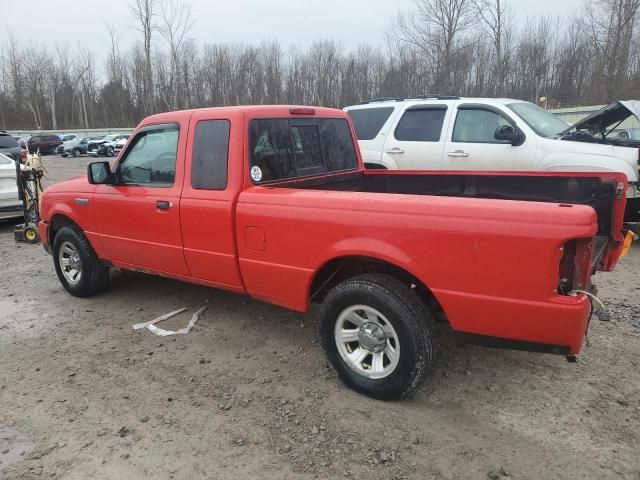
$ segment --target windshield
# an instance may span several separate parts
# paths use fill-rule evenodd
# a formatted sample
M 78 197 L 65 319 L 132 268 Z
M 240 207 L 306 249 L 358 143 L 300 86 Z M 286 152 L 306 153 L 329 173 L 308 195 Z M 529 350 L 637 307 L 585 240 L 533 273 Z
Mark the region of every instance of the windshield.
M 507 105 L 508 109 L 509 108 L 522 118 L 522 120 L 538 134 L 544 137 L 552 137 L 558 135 L 567 129 L 569 125 L 548 111 L 534 104 L 527 102 L 520 102 Z

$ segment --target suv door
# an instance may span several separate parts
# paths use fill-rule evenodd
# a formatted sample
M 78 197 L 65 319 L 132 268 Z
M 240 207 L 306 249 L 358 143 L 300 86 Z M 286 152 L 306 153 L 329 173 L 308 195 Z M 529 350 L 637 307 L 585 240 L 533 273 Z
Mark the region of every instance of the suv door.
M 445 146 L 444 159 L 442 167 L 445 170 L 489 170 L 498 171 L 531 170 L 533 161 L 535 157 L 535 139 L 525 139 L 522 145 L 515 146 L 508 142 L 495 140 L 495 132 L 498 127 L 507 125 L 516 128 L 516 122 L 505 112 L 493 106 L 477 104 L 463 104 L 457 106 L 448 140 Z
M 390 165 L 395 163 L 399 169 L 420 170 L 433 170 L 440 169 L 442 165 L 442 156 L 444 144 L 444 125 L 448 124 L 449 110 L 447 103 L 417 104 L 409 106 L 402 114 L 393 129 L 388 135 L 385 143 L 383 156 L 391 157 Z
M 146 268 L 161 272 L 180 275 L 189 275 L 183 252 L 179 206 L 183 179 L 184 161 L 183 155 L 187 132 L 175 122 L 144 127 L 138 131 L 114 169 L 114 184 L 97 185 L 93 198 L 95 229 L 102 245 L 111 260 L 124 263 L 129 266 Z

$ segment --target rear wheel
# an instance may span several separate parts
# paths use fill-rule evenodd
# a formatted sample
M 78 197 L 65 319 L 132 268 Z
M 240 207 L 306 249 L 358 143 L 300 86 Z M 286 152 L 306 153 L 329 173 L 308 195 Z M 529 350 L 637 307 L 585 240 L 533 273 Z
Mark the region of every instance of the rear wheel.
M 80 155 L 80 150 L 76 148 L 74 148 L 73 151 L 73 156 L 75 157 L 79 157 Z
M 61 283 L 66 290 L 74 296 L 83 297 L 88 297 L 100 292 L 106 288 L 108 283 L 108 268 L 101 264 L 94 251 L 83 233 L 72 227 L 64 226 L 56 233 L 53 244 L 53 255 L 56 272 Z
M 432 316 L 422 301 L 409 286 L 390 276 L 379 274 L 366 274 L 348 280 L 338 285 L 326 296 L 321 309 L 321 335 L 322 345 L 329 361 L 343 381 L 356 391 L 377 399 L 390 400 L 409 396 L 418 388 L 434 363 L 437 347 Z

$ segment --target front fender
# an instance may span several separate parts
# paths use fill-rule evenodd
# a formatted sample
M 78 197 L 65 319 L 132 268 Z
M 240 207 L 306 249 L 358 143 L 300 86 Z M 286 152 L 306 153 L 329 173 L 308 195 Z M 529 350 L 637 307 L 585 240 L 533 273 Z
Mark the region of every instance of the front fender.
M 544 171 L 584 172 L 620 172 L 626 174 L 629 183 L 638 183 L 638 171 L 632 167 L 629 163 L 622 161 L 618 158 L 604 155 L 577 155 L 570 158 L 560 154 L 553 154 L 544 158 L 541 162 L 540 169 Z

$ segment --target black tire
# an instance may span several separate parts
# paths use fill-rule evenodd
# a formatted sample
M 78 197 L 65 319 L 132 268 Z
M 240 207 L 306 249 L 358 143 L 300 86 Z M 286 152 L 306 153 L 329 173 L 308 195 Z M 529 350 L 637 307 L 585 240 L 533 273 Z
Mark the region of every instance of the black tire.
M 80 150 L 76 148 L 74 148 L 73 151 L 73 156 L 75 157 L 79 157 L 80 155 Z
M 59 279 L 64 288 L 71 294 L 78 297 L 88 297 L 96 294 L 107 288 L 109 276 L 109 269 L 100 262 L 89 242 L 82 232 L 71 226 L 63 226 L 56 234 L 53 243 L 53 256 L 55 269 Z M 79 269 L 81 273 L 78 283 L 74 284 L 70 283 L 63 273 L 60 263 L 60 249 L 66 242 L 70 243 L 78 253 L 81 265 Z
M 381 274 L 365 274 L 350 279 L 338 285 L 327 294 L 321 307 L 320 331 L 322 347 L 330 363 L 344 383 L 355 390 L 370 397 L 382 400 L 392 400 L 407 397 L 416 391 L 434 364 L 438 345 L 435 333 L 433 317 L 424 303 L 410 287 L 395 278 Z M 350 367 L 339 353 L 334 333 L 338 318 L 345 309 L 357 305 L 363 305 L 371 307 L 381 313 L 392 326 L 397 335 L 400 346 L 400 357 L 394 370 L 384 378 L 376 379 L 368 378 Z
M 108 147 L 106 153 L 107 156 L 112 157 L 115 155 L 115 151 L 113 147 Z

